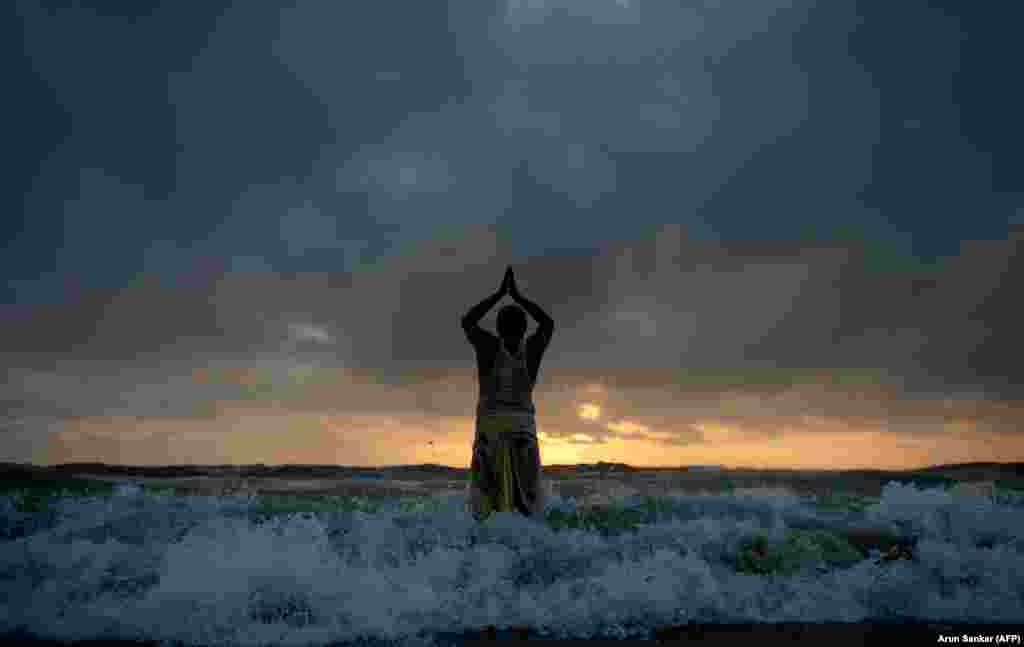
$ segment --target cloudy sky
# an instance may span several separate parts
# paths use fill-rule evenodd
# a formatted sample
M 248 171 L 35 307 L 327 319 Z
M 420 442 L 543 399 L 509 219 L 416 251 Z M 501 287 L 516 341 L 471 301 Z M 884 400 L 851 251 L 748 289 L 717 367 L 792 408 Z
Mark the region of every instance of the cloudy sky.
M 206 2 L 19 0 L 5 5 L 10 61 L 0 252 L 0 460 L 44 464 L 85 461 L 131 464 L 294 463 L 380 465 L 432 462 L 468 466 L 476 398 L 475 359 L 458 322 L 468 308 L 498 288 L 506 265 L 514 266 L 522 292 L 549 311 L 557 324 L 534 395 L 544 463 L 615 461 L 641 466 L 697 463 L 797 467 L 909 467 L 950 462 L 1024 460 L 1024 377 L 1018 344 L 1024 325 L 1018 290 L 1024 275 L 1024 95 L 1014 83 L 1017 18 L 983 3 L 831 0 L 493 0 L 474 2 Z

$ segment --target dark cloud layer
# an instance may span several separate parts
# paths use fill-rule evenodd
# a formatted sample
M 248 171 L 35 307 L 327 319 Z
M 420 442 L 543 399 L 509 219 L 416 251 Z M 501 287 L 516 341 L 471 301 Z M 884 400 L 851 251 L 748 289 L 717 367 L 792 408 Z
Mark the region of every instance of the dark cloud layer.
M 279 368 L 310 366 L 344 369 L 363 381 L 405 386 L 450 377 L 471 391 L 471 354 L 457 321 L 469 306 L 495 290 L 505 264 L 516 266 L 524 292 L 550 310 L 558 325 L 542 371 L 552 389 L 567 378 L 578 385 L 594 379 L 629 389 L 660 386 L 683 393 L 705 374 L 710 381 L 745 388 L 744 376 L 769 383 L 833 374 L 891 388 L 903 397 L 1020 399 L 1024 376 L 1008 353 L 1020 329 L 1014 292 L 1003 287 L 1020 276 L 1020 238 L 966 245 L 961 256 L 944 259 L 939 270 L 879 271 L 866 266 L 862 244 L 817 246 L 761 242 L 736 246 L 689 239 L 681 226 L 662 227 L 655 237 L 606 248 L 597 256 L 522 258 L 511 253 L 492 228 L 471 229 L 458 239 L 426 242 L 368 271 L 331 274 L 224 273 L 204 285 L 184 288 L 145 278 L 121 290 L 89 292 L 81 302 L 57 305 L 21 319 L 7 318 L 0 338 L 12 363 L 38 371 L 81 362 L 86 372 L 72 382 L 126 366 L 143 367 L 151 380 L 162 370 L 187 377 L 195 366 L 274 362 Z M 80 407 L 103 400 L 83 392 Z M 25 391 L 47 392 L 47 388 L 20 382 Z M 494 311 L 484 322 L 493 328 Z
M 992 123 L 978 101 L 995 92 L 976 78 L 1006 73 L 1009 63 L 983 44 L 997 16 L 961 16 L 920 3 L 813 3 L 808 0 L 702 3 L 554 0 L 542 3 L 455 3 L 447 10 L 382 1 L 358 8 L 312 0 L 284 8 L 262 3 L 144 4 L 143 8 L 106 3 L 15 3 L 24 57 L 41 118 L 55 102 L 72 122 L 24 119 L 29 184 L 21 184 L 24 216 L 4 265 L 11 299 L 63 298 L 69 272 L 87 284 L 116 285 L 143 266 L 169 272 L 202 257 L 221 257 L 233 266 L 298 271 L 352 267 L 363 253 L 373 258 L 398 241 L 420 239 L 439 224 L 508 223 L 516 249 L 531 254 L 631 237 L 637 223 L 685 222 L 696 237 L 790 239 L 809 224 L 826 233 L 838 225 L 858 223 L 869 237 L 889 239 L 921 253 L 953 253 L 960 238 L 997 238 L 1022 204 L 1020 187 L 1007 180 L 1018 157 L 1006 154 L 991 130 L 1001 127 L 1009 144 L 1021 133 L 1013 119 Z M 996 115 L 1012 114 L 1021 97 L 1003 94 Z M 917 45 L 908 52 L 904 36 L 912 30 Z

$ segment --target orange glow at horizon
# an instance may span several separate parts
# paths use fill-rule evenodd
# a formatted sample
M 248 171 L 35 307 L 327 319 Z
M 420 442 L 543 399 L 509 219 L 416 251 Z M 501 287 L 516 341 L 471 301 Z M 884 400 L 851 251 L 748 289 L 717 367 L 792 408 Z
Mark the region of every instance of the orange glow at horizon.
M 324 464 L 371 466 L 434 463 L 463 469 L 469 465 L 475 422 L 472 417 L 353 416 L 223 408 L 217 417 L 197 420 L 118 417 L 67 420 L 50 433 L 45 463 L 90 462 L 135 465 L 202 464 Z M 605 462 L 626 463 L 636 467 L 676 467 L 691 464 L 719 464 L 729 467 L 816 469 L 908 469 L 947 463 L 1024 461 L 1024 438 L 965 427 L 929 434 L 863 429 L 793 429 L 765 434 L 735 430 L 711 420 L 701 424 L 705 439 L 682 444 L 673 431 L 653 429 L 623 419 L 606 424 L 604 436 L 566 429 L 538 417 L 538 436 L 542 461 L 545 465 Z

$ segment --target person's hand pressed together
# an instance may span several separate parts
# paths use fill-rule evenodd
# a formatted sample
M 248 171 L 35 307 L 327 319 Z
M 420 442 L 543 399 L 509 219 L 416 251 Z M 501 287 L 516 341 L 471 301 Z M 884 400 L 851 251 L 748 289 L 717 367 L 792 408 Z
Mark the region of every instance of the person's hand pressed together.
M 508 267 L 504 275 L 500 290 L 499 291 L 503 296 L 510 294 L 514 287 L 514 276 L 511 267 Z
M 517 302 L 520 302 L 521 296 L 516 285 L 514 274 L 510 266 L 506 272 L 505 279 L 505 283 L 507 283 L 507 293 L 511 298 Z

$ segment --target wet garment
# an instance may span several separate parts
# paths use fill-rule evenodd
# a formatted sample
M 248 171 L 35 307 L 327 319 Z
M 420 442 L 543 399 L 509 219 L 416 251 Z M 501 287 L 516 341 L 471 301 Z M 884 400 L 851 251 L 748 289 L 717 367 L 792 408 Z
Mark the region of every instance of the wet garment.
M 477 409 L 476 429 L 471 466 L 471 478 L 468 497 L 471 511 L 479 517 L 498 511 L 518 511 L 529 517 L 543 510 L 543 497 L 541 487 L 541 465 L 535 425 L 535 410 L 531 396 L 533 385 L 526 363 L 525 350 L 521 342 L 517 353 L 511 355 L 502 343 L 499 348 L 489 374 L 481 377 L 481 394 Z
M 544 503 L 541 482 L 541 462 L 533 415 L 512 412 L 478 416 L 472 457 L 468 500 L 470 511 L 479 518 L 500 511 L 517 511 L 527 516 L 537 515 L 543 511 Z

